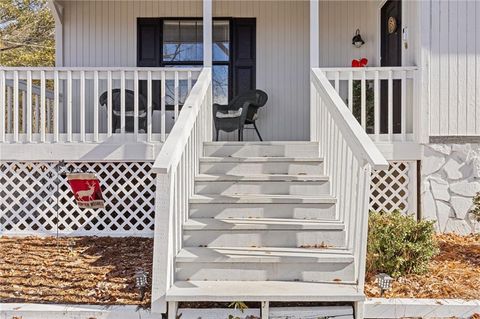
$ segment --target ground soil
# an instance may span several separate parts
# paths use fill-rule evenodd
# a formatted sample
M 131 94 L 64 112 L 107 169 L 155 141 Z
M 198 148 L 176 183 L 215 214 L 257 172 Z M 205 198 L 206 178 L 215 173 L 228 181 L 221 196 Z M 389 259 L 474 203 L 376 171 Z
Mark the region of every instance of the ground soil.
M 150 285 L 146 289 L 145 297 L 140 301 L 140 292 L 135 286 L 134 274 L 139 268 L 148 272 L 148 279 L 150 284 L 153 249 L 153 240 L 144 238 L 117 238 L 95 237 L 61 238 L 40 238 L 36 237 L 18 238 L 0 237 L 0 302 L 56 303 L 97 304 L 111 305 L 115 304 L 149 306 L 150 302 Z M 462 236 L 451 235 L 437 235 L 441 251 L 439 255 L 433 259 L 426 274 L 420 275 L 410 275 L 397 279 L 393 284 L 391 290 L 385 293 L 384 297 L 425 298 L 447 298 L 480 299 L 480 235 Z M 375 274 L 367 274 L 366 293 L 368 297 L 380 297 L 380 291 L 375 284 Z
M 460 236 L 453 234 L 436 235 L 440 248 L 440 252 L 430 263 L 428 272 L 421 275 L 409 275 L 397 279 L 393 282 L 391 290 L 386 292 L 384 297 L 391 298 L 433 298 L 456 299 L 480 299 L 480 235 Z M 377 286 L 375 280 L 375 274 L 368 274 L 365 290 L 368 297 L 380 297 L 380 290 Z
M 134 274 L 139 269 L 144 269 L 148 274 L 149 283 L 151 278 L 153 239 L 137 238 L 115 238 L 101 237 L 61 238 L 57 239 L 52 237 L 47 238 L 29 237 L 20 239 L 14 238 L 0 237 L 0 302 L 59 303 L 92 304 L 116 304 L 149 306 L 150 300 L 150 285 L 146 289 L 144 299 L 140 301 L 140 292 L 135 286 Z

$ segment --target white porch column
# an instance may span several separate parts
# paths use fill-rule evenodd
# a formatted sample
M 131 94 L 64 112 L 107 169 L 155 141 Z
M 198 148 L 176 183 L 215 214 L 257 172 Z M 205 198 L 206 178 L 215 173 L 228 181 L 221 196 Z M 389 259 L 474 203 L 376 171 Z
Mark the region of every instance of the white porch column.
M 319 41 L 319 0 L 310 0 L 310 68 L 317 68 L 320 66 L 319 59 L 319 48 L 320 50 Z M 312 82 L 310 84 L 310 140 L 313 141 L 318 142 L 317 125 L 317 97 L 315 88 Z
M 203 0 L 203 43 L 204 67 L 212 67 L 212 0 Z
M 320 63 L 319 62 L 320 55 L 319 53 L 320 47 L 319 28 L 320 24 L 319 19 L 320 21 L 319 12 L 319 0 L 310 0 L 310 68 L 319 67 Z
M 63 66 L 64 61 L 63 60 L 63 47 L 64 43 L 63 42 L 63 7 L 57 1 L 53 0 L 48 0 L 47 4 L 51 11 L 54 17 L 55 21 L 55 32 L 56 54 L 55 60 L 57 68 Z

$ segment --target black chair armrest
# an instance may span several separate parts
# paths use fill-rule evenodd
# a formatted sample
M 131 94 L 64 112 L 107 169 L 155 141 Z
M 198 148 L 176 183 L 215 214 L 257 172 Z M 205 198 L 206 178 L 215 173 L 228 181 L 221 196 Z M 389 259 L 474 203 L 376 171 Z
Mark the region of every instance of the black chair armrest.
M 229 110 L 229 105 L 223 105 L 221 104 L 215 103 L 213 104 L 214 114 L 216 114 L 216 112 L 227 113 Z

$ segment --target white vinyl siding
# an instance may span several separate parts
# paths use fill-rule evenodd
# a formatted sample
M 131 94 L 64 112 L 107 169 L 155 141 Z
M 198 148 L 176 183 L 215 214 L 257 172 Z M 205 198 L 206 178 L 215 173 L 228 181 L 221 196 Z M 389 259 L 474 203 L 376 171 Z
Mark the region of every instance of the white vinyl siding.
M 257 59 L 256 63 L 257 71 L 256 82 L 258 88 L 266 91 L 269 96 L 268 104 L 260 112 L 258 126 L 265 140 L 304 140 L 309 138 L 309 10 L 308 1 L 215 1 L 213 7 L 214 17 L 253 17 L 257 19 Z M 67 1 L 62 3 L 65 9 L 64 26 L 64 66 L 136 66 L 136 21 L 137 17 L 202 17 L 202 1 Z M 246 130 L 245 135 L 246 140 L 257 140 L 253 130 Z M 233 134 L 228 139 L 235 139 L 237 134 Z
M 480 5 L 479 1 L 455 0 L 444 1 L 430 0 L 431 20 L 429 56 L 430 62 L 428 66 L 430 91 L 429 99 L 430 103 L 430 136 L 452 136 L 479 135 L 480 133 L 480 23 L 478 18 L 480 14 Z

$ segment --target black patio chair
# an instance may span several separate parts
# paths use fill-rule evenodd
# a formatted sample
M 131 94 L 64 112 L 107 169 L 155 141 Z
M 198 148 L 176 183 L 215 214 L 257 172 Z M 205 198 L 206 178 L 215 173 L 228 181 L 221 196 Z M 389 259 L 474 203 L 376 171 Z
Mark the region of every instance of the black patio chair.
M 243 129 L 247 115 L 249 107 L 250 101 L 248 96 L 241 95 L 236 97 L 227 105 L 213 104 L 213 116 L 216 133 L 216 141 L 220 140 L 219 139 L 219 131 L 232 132 L 238 129 L 238 140 L 243 142 Z
M 134 132 L 134 92 L 130 90 L 125 90 L 125 132 Z M 112 89 L 112 130 L 114 133 L 118 129 L 120 129 L 121 121 L 121 89 Z M 147 98 L 140 93 L 138 99 L 138 115 L 139 127 L 138 125 L 139 132 L 146 133 L 147 129 Z M 100 105 L 107 106 L 108 100 L 108 90 L 107 92 L 102 93 L 99 99 Z
M 264 91 L 260 90 L 251 90 L 244 94 L 250 96 L 250 103 L 245 121 L 245 125 L 253 125 L 254 128 L 258 136 L 260 141 L 263 141 L 255 121 L 258 119 L 258 111 L 261 107 L 265 106 L 268 100 L 268 95 Z

